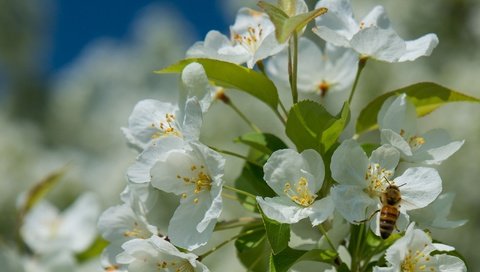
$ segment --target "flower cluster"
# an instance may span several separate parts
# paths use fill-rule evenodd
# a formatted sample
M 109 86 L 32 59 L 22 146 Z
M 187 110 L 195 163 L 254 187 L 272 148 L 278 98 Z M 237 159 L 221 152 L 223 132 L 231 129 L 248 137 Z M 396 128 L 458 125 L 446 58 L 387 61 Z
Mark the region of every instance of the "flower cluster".
M 241 8 L 230 30 L 230 38 L 216 31 L 209 32 L 203 41 L 195 43 L 187 52 L 187 59 L 159 72 L 181 72 L 180 96 L 176 103 L 147 99 L 139 102 L 134 108 L 126 127 L 122 129 L 129 143 L 139 154 L 127 171 L 127 186 L 121 196 L 122 204 L 110 208 L 103 213 L 98 223 L 101 234 L 110 244 L 104 251 L 102 260 L 106 271 L 209 271 L 200 261 L 220 247 L 235 239 L 239 255 L 250 250 L 256 259 L 242 256 L 242 263 L 255 271 L 265 271 L 255 250 L 268 246 L 266 262 L 284 272 L 304 257 L 326 263 L 333 269 L 388 271 L 466 271 L 465 265 L 459 258 L 437 252 L 452 251 L 450 247 L 433 243 L 428 234 L 414 226 L 445 228 L 461 226 L 465 221 L 452 222 L 446 219 L 447 213 L 433 212 L 428 220 L 422 220 L 422 214 L 451 204 L 452 198 L 439 197 L 442 191 L 442 179 L 434 167 L 451 156 L 462 146 L 463 141 L 452 141 L 446 131 L 437 129 L 422 133 L 417 132 L 417 112 L 422 105 L 431 110 L 438 106 L 427 101 L 417 102 L 428 95 L 415 90 L 391 92 L 374 100 L 376 107 L 366 120 L 359 118 L 357 122 L 370 122 L 370 127 L 378 126 L 379 139 L 374 143 L 363 143 L 358 136 L 367 130 L 358 129 L 356 137 L 345 139 L 340 137 L 349 123 L 351 101 L 367 59 L 394 62 L 412 61 L 422 56 L 429 56 L 438 43 L 437 35 L 429 34 L 412 41 L 403 41 L 392 28 L 383 7 L 376 7 L 357 24 L 348 0 L 320 0 L 312 12 L 302 0 L 281 1 L 276 5 L 260 2 L 263 11 Z M 221 101 L 238 113 L 253 130 L 235 141 L 248 147 L 250 152 L 247 156 L 205 145 L 200 138 L 205 115 L 215 100 Z M 235 105 L 224 88 L 233 88 L 250 94 L 270 106 L 285 130 L 285 136 L 263 132 Z M 327 249 L 314 243 L 310 251 L 295 247 L 289 231 L 305 223 L 328 244 Z M 165 193 L 176 195 L 180 202 L 164 231 L 155 217 Z M 249 217 L 231 221 L 220 221 L 224 198 L 237 200 L 249 210 Z M 242 227 L 238 235 L 200 255 L 190 252 L 207 246 L 214 231 Z M 246 161 L 233 188 L 225 179 L 226 160 L 223 155 L 236 156 Z M 326 43 L 322 48 L 318 43 L 303 36 L 306 24 L 314 19 L 316 26 L 313 31 Z M 277 89 L 291 88 L 293 106 L 289 110 L 279 97 Z M 293 251 L 296 257 L 287 263 L 276 259 Z M 334 230 L 343 223 L 351 226 L 350 234 Z M 384 255 L 389 266 L 381 266 L 380 257 Z M 288 37 L 287 42 L 280 42 L 278 37 Z M 301 238 L 311 238 L 308 233 L 302 233 Z M 224 190 L 233 191 L 236 195 L 225 194 Z M 373 240 L 377 245 L 367 244 Z

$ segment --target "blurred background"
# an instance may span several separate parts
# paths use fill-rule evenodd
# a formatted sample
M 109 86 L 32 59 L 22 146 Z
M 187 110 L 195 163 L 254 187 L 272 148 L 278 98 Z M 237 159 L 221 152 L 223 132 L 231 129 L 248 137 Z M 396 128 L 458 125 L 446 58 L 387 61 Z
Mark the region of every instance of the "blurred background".
M 228 26 L 234 22 L 236 12 L 240 6 L 255 6 L 255 1 L 240 1 L 230 0 L 200 1 L 178 0 L 151 1 L 143 0 L 121 2 L 108 0 L 83 2 L 51 0 L 36 1 L 20 0 L 0 0 L 0 243 L 11 245 L 15 231 L 16 203 L 20 195 L 54 171 L 69 165 L 66 175 L 47 198 L 60 208 L 66 207 L 83 191 L 93 191 L 101 200 L 103 208 L 119 203 L 119 193 L 125 185 L 125 171 L 137 154 L 128 148 L 119 127 L 125 126 L 134 105 L 141 99 L 150 98 L 175 101 L 178 77 L 171 75 L 154 75 L 152 71 L 182 59 L 188 47 L 214 29 L 228 35 Z M 361 17 L 377 4 L 384 5 L 395 28 L 404 39 L 412 39 L 430 32 L 436 33 L 441 41 L 432 56 L 412 62 L 391 65 L 378 62 L 369 62 L 362 77 L 353 107 L 354 115 L 376 95 L 420 81 L 431 81 L 480 98 L 480 2 L 476 0 L 401 1 L 387 0 L 382 1 L 367 0 L 354 2 L 356 17 Z M 419 121 L 422 132 L 437 127 L 447 128 L 454 139 L 466 139 L 463 148 L 439 167 L 444 183 L 444 191 L 457 193 L 450 218 L 470 220 L 466 225 L 454 230 L 433 230 L 434 237 L 447 244 L 454 245 L 467 259 L 473 270 L 480 271 L 480 256 L 476 247 L 480 242 L 480 187 L 477 183 L 480 175 L 480 105 L 460 103 L 446 106 Z M 239 118 L 223 105 L 215 105 L 207 115 L 202 137 L 205 142 L 234 150 L 245 151 L 231 143 L 231 139 L 249 130 L 242 122 L 231 122 Z M 237 105 L 251 116 L 262 116 L 263 105 L 243 95 L 232 92 L 231 96 L 239 101 Z M 212 271 L 222 271 L 225 267 L 242 269 L 235 259 L 235 266 L 213 258 L 204 260 Z M 229 159 L 227 179 L 233 180 L 239 173 L 241 161 Z M 258 120 L 259 125 L 267 131 L 281 133 L 281 128 L 271 125 L 268 120 Z M 176 206 L 176 198 L 166 199 L 166 205 Z M 225 253 L 234 256 L 233 247 L 225 248 Z M 312 8 L 316 1 L 307 1 Z

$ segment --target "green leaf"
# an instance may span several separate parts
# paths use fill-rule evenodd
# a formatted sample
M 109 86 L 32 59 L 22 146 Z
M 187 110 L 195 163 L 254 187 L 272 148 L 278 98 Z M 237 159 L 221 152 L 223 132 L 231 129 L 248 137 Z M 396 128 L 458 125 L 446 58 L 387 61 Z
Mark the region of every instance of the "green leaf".
M 338 265 L 339 259 L 335 251 L 329 250 L 314 249 L 309 251 L 303 250 L 297 250 L 288 247 L 276 255 L 272 254 L 270 261 L 270 272 L 283 272 L 288 271 L 288 269 L 296 263 L 300 261 L 310 261 L 321 262 L 330 264 L 334 265 Z
M 263 212 L 261 212 L 268 240 L 273 252 L 273 254 L 277 254 L 283 250 L 288 247 L 288 243 L 290 239 L 290 224 L 283 224 L 276 221 L 267 217 Z
M 341 111 L 338 116 L 334 119 L 328 128 L 324 130 L 322 134 L 320 134 L 320 141 L 322 146 L 322 150 L 326 153 L 337 141 L 343 131 L 349 122 L 350 114 L 349 104 L 346 101 Z
M 361 146 L 364 152 L 366 153 L 367 157 L 370 157 L 373 151 L 381 146 L 380 144 L 376 143 L 363 143 L 365 144 L 361 144 Z
M 201 64 L 205 70 L 207 76 L 212 83 L 218 86 L 237 89 L 246 92 L 262 101 L 275 110 L 277 107 L 279 98 L 277 90 L 273 82 L 267 77 L 261 73 L 255 71 L 239 65 L 227 62 L 212 59 L 198 58 L 189 58 L 155 72 L 160 74 L 173 73 L 180 73 L 183 71 L 184 67 L 191 63 L 196 62 Z
M 418 117 L 427 115 L 441 106 L 451 102 L 480 102 L 479 98 L 472 97 L 450 89 L 431 82 L 423 82 L 415 84 L 393 91 L 389 92 L 378 97 L 369 103 L 361 112 L 357 120 L 356 129 L 357 134 L 370 130 L 372 130 L 378 127 L 377 120 L 377 115 L 381 107 L 386 99 L 394 95 L 398 95 L 403 93 L 407 94 L 409 101 L 415 105 Z
M 306 149 L 314 149 L 323 155 L 329 151 L 337 141 L 340 135 L 348 122 L 349 116 L 349 106 L 346 102 L 338 116 L 333 116 L 325 110 L 323 106 L 313 101 L 305 100 L 294 105 L 289 112 L 286 127 L 286 134 L 296 146 L 299 152 L 300 152 Z
M 270 272 L 285 272 L 297 262 L 301 257 L 307 253 L 307 251 L 291 249 L 292 248 L 286 248 L 286 249 L 276 255 L 272 254 L 270 257 Z
M 275 151 L 281 149 L 286 149 L 287 147 L 285 143 L 275 135 L 267 133 L 250 132 L 239 137 L 234 141 L 240 142 L 249 146 L 265 154 L 269 155 Z
M 267 271 L 269 263 L 269 258 L 271 251 L 270 247 L 267 241 L 266 234 L 264 229 L 242 236 L 235 241 L 235 246 L 237 250 L 237 255 L 242 264 L 247 268 L 246 271 L 263 272 Z M 245 229 L 241 231 L 246 231 L 249 229 Z
M 283 10 L 276 6 L 261 0 L 258 4 L 269 16 L 272 22 L 275 26 L 275 31 L 276 37 L 279 43 L 285 43 L 290 37 L 294 32 L 298 32 L 302 30 L 308 23 L 317 17 L 327 12 L 327 8 L 320 8 L 306 13 L 300 14 L 290 17 Z
M 82 252 L 77 254 L 76 258 L 78 262 L 83 262 L 94 258 L 100 255 L 105 247 L 107 247 L 109 243 L 101 237 L 97 237 L 95 241 L 91 244 L 89 248 Z
M 263 168 L 251 163 L 247 162 L 244 166 L 241 174 L 235 181 L 235 187 L 239 189 L 250 193 L 257 196 L 267 197 L 271 197 L 276 196 L 275 192 L 267 185 L 263 178 Z M 255 199 L 246 196 L 242 194 L 236 194 L 241 203 L 247 210 L 251 211 L 258 212 L 257 204 Z
M 65 174 L 67 170 L 67 166 L 65 166 L 53 172 L 52 172 L 28 191 L 26 195 L 26 200 L 21 206 L 19 210 L 19 217 L 18 217 L 20 225 L 22 224 L 24 216 L 42 199 L 44 198 L 46 194 L 52 190 Z

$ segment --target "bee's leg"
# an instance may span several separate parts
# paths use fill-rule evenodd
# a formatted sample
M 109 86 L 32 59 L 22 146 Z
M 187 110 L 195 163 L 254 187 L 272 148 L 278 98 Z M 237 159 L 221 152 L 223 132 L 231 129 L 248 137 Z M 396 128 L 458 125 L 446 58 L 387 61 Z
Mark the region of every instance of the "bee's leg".
M 397 232 L 401 232 L 400 231 L 396 223 L 395 224 L 394 226 Z M 400 212 L 398 210 L 397 215 L 397 219 L 400 215 Z M 400 204 L 399 207 L 400 209 Z
M 356 220 L 353 222 L 358 223 L 362 223 L 370 221 L 376 213 L 380 212 L 380 209 L 377 210 L 371 214 L 368 218 L 360 221 L 356 221 Z

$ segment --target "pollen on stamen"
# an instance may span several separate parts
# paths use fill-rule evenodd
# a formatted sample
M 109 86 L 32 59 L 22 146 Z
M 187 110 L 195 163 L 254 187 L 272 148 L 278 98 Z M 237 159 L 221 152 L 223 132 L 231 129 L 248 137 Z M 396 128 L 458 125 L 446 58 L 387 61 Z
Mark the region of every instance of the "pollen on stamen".
M 308 187 L 308 181 L 305 177 L 301 177 L 297 183 L 296 187 L 295 185 L 295 190 L 292 190 L 291 186 L 289 182 L 285 183 L 284 187 L 284 191 L 287 196 L 293 201 L 298 204 L 304 207 L 308 207 L 309 206 L 315 201 L 316 195 L 311 193 Z

